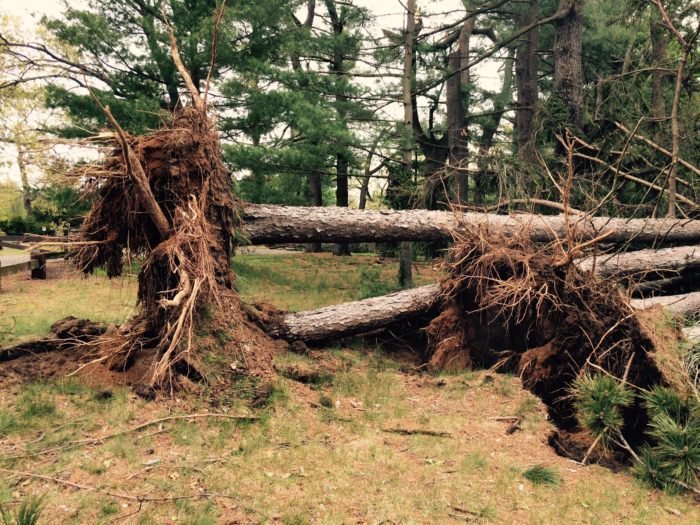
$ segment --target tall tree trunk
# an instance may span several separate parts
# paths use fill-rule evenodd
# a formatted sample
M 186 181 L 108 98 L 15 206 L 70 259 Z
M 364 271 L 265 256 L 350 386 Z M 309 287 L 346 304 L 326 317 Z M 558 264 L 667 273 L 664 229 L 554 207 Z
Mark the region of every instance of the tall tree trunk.
M 28 176 L 27 165 L 24 148 L 19 139 L 16 139 L 15 144 L 17 151 L 17 161 L 18 169 L 20 173 L 22 190 L 22 198 L 24 209 L 28 217 L 32 214 L 32 201 L 33 203 L 32 189 L 29 182 Z
M 563 103 L 569 114 L 568 126 L 574 128 L 581 128 L 583 124 L 583 81 L 582 58 L 582 37 L 583 23 L 582 8 L 584 0 L 560 0 L 558 11 L 565 13 L 554 21 L 555 32 L 554 55 L 554 89 L 557 96 Z
M 312 170 L 309 176 L 308 183 L 310 206 L 323 207 L 322 178 L 322 173 L 318 170 Z M 307 0 L 307 15 L 303 23 L 292 14 L 292 18 L 300 31 L 311 31 L 315 17 L 316 0 Z M 299 55 L 293 52 L 289 54 L 293 71 L 298 74 L 303 72 L 301 61 Z M 306 252 L 322 252 L 322 246 L 320 242 L 312 242 L 306 246 Z M 302 85 L 306 85 L 306 80 L 302 80 Z
M 347 99 L 344 89 L 345 80 L 344 73 L 344 57 L 340 42 L 336 41 L 334 45 L 335 48 L 331 64 L 331 72 L 335 79 L 335 92 L 336 111 L 340 125 L 346 130 L 345 120 L 346 116 L 345 106 Z M 348 181 L 349 153 L 346 147 L 336 155 L 336 206 L 341 207 L 348 207 Z M 339 40 L 343 35 L 345 24 L 344 15 L 338 13 L 334 0 L 326 0 L 325 4 L 329 14 L 334 35 Z M 340 256 L 350 255 L 349 245 L 342 243 L 337 243 L 334 248 L 333 253 Z
M 336 177 L 337 181 L 336 190 L 336 206 L 346 208 L 349 206 L 348 187 L 348 160 L 344 153 L 338 153 L 336 160 Z M 350 255 L 350 246 L 346 243 L 336 243 L 333 253 L 339 256 Z
M 652 69 L 651 76 L 651 86 L 652 90 L 651 97 L 652 114 L 654 118 L 660 120 L 666 118 L 666 109 L 663 85 L 666 72 L 659 70 L 666 66 L 667 47 L 668 45 L 667 31 L 664 27 L 661 17 L 656 17 L 652 15 L 650 21 L 651 65 Z M 661 123 L 657 123 L 658 130 Z
M 469 108 L 468 95 L 470 80 L 470 72 L 466 66 L 469 61 L 470 40 L 474 25 L 474 17 L 464 22 L 459 35 L 457 47 L 450 53 L 448 61 L 448 71 L 449 77 L 446 84 L 446 92 L 449 157 L 449 166 L 447 176 L 454 181 L 455 198 L 459 204 L 468 204 L 468 140 L 467 113 Z
M 309 176 L 309 189 L 310 205 L 316 207 L 323 207 L 322 179 L 322 172 L 314 170 Z M 313 242 L 307 245 L 306 251 L 311 252 L 321 252 L 322 250 L 321 242 Z
M 402 84 L 402 89 L 404 113 L 404 138 L 402 148 L 402 164 L 405 176 L 404 180 L 409 180 L 412 170 L 413 148 L 413 116 L 414 112 L 413 101 L 413 73 L 415 29 L 415 13 L 416 9 L 415 0 L 408 0 L 407 5 L 405 38 L 404 45 L 404 66 Z M 412 270 L 412 251 L 410 242 L 401 242 L 398 282 L 404 288 L 413 287 Z
M 536 161 L 533 132 L 533 122 L 537 107 L 538 98 L 539 40 L 539 26 L 524 34 L 517 47 L 515 63 L 516 75 L 517 105 L 515 119 L 516 143 L 519 160 L 527 164 L 534 164 Z M 539 0 L 530 0 L 523 7 L 523 13 L 517 18 L 520 29 L 529 26 L 539 18 Z
M 511 49 L 504 63 L 504 74 L 502 87 L 500 93 L 494 97 L 493 104 L 493 113 L 484 122 L 482 133 L 479 143 L 479 154 L 478 158 L 479 172 L 475 178 L 474 201 L 474 206 L 483 206 L 485 194 L 489 187 L 488 172 L 487 154 L 493 145 L 494 138 L 499 127 L 506 105 L 511 102 L 512 98 L 513 70 L 513 65 L 515 50 Z

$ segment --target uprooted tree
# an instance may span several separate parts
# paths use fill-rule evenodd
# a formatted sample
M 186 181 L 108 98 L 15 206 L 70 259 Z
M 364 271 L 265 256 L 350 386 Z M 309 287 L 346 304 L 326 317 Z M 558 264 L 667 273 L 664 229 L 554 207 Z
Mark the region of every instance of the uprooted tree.
M 142 137 L 128 137 L 106 106 L 103 110 L 116 131 L 117 145 L 104 161 L 81 171 L 81 175 L 97 179 L 99 187 L 98 196 L 81 229 L 79 247 L 72 255 L 73 261 L 86 273 L 104 265 L 110 278 L 121 274 L 126 260 L 133 256 L 144 256 L 145 260 L 138 276 L 138 314 L 118 329 L 107 332 L 96 341 L 97 350 L 92 362 L 102 362 L 112 369 L 127 369 L 139 362 L 143 382 L 152 385 L 172 381 L 174 369 L 194 377 L 202 375 L 202 364 L 194 349 L 198 323 L 206 316 L 210 327 L 222 322 L 235 336 L 224 351 L 240 353 L 245 345 L 251 355 L 266 353 L 256 346 L 271 344 L 269 340 L 245 318 L 238 298 L 232 287 L 234 280 L 230 260 L 239 204 L 230 189 L 230 175 L 222 162 L 218 132 L 206 109 L 207 89 L 201 97 L 180 59 L 172 27 L 168 25 L 174 61 L 191 94 L 193 105 L 176 109 L 163 128 Z

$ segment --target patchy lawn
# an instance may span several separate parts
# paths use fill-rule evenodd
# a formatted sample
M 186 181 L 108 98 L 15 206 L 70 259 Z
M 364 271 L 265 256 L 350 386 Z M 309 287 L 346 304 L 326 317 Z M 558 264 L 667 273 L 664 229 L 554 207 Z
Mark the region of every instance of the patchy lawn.
M 136 523 L 140 524 L 327 523 L 641 523 L 700 523 L 700 510 L 689 497 L 668 495 L 642 487 L 630 474 L 613 472 L 598 466 L 582 467 L 555 454 L 546 441 L 552 429 L 541 402 L 521 388 L 519 378 L 482 371 L 436 376 L 422 373 L 411 359 L 387 355 L 356 340 L 305 355 L 283 354 L 275 361 L 280 378 L 266 389 L 253 378 L 242 376 L 230 392 L 200 392 L 147 403 L 124 388 L 94 387 L 70 379 L 7 388 L 0 397 L 0 505 L 11 512 L 30 497 L 43 496 L 42 523 L 79 524 Z M 355 299 L 391 289 L 397 265 L 368 256 L 337 258 L 330 255 L 291 254 L 268 256 L 251 254 L 237 257 L 234 263 L 243 297 L 297 310 Z M 110 282 L 103 275 L 86 278 L 70 273 L 42 282 L 19 277 L 8 281 L 0 297 L 3 344 L 46 333 L 53 320 L 69 315 L 117 323 L 132 314 L 135 295 L 134 276 Z M 510 423 L 504 416 L 522 416 L 520 430 L 507 434 Z M 435 280 L 434 271 L 419 267 L 419 283 Z

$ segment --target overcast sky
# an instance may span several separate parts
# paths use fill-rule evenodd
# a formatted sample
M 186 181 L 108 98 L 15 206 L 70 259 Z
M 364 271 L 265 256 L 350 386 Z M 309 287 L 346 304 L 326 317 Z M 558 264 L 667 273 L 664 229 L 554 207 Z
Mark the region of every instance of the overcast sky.
M 18 19 L 22 34 L 31 38 L 39 20 L 43 15 L 58 16 L 65 10 L 64 3 L 60 0 L 0 0 L 0 13 L 10 15 Z M 367 8 L 375 17 L 373 28 L 378 32 L 384 29 L 397 31 L 403 27 L 405 12 L 403 3 L 398 0 L 355 0 L 355 4 Z M 426 30 L 438 27 L 450 20 L 454 20 L 464 12 L 462 0 L 417 0 L 418 7 L 422 15 Z M 478 65 L 475 72 L 478 77 L 478 83 L 483 87 L 494 89 L 499 83 L 499 65 L 497 61 L 489 61 Z M 0 180 L 8 178 L 19 182 L 19 174 L 13 160 L 15 153 L 6 148 L 3 156 L 0 152 Z M 402 110 L 400 104 L 396 104 L 396 108 L 389 108 L 392 117 L 400 118 Z M 69 5 L 79 7 L 87 3 L 83 0 L 69 0 Z

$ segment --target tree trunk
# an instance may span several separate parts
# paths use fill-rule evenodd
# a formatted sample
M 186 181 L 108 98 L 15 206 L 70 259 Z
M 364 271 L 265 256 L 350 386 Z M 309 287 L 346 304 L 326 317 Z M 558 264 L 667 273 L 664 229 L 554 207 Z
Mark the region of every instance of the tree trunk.
M 322 178 L 322 174 L 318 171 L 313 171 L 309 177 L 309 189 L 310 205 L 314 207 L 323 207 Z M 322 252 L 321 241 L 311 241 L 307 247 L 307 251 L 312 252 Z
M 337 178 L 336 195 L 336 206 L 346 208 L 349 206 L 348 191 L 348 161 L 344 153 L 338 153 L 336 161 Z M 333 252 L 335 255 L 340 256 L 350 255 L 350 246 L 346 243 L 336 243 Z
M 247 205 L 242 211 L 242 231 L 253 244 L 280 243 L 355 242 L 443 241 L 452 239 L 452 231 L 465 227 L 487 227 L 493 231 L 510 232 L 529 231 L 530 237 L 537 242 L 548 242 L 556 239 L 566 238 L 567 222 L 563 215 L 550 216 L 529 214 L 506 215 L 420 210 L 359 210 L 330 207 L 300 207 L 265 205 Z M 638 244 L 650 244 L 661 241 L 680 243 L 700 243 L 700 221 L 661 219 L 634 219 L 569 216 L 569 223 L 577 226 L 578 234 L 582 241 L 612 232 L 604 241 L 608 243 L 624 243 L 632 240 Z
M 466 118 L 468 110 L 469 69 L 465 67 L 469 61 L 470 40 L 474 25 L 473 17 L 464 23 L 459 35 L 457 47 L 450 53 L 448 61 L 448 70 L 449 76 L 446 83 L 446 104 L 448 131 L 449 162 L 447 172 L 448 179 L 454 182 L 454 191 L 457 204 L 468 204 L 468 128 L 466 124 Z
M 436 312 L 440 304 L 440 285 L 432 284 L 383 296 L 306 311 L 284 315 L 273 322 L 269 331 L 270 335 L 290 341 L 300 340 L 312 343 L 323 342 L 386 328 L 399 322 L 404 323 L 413 319 L 429 317 Z M 631 302 L 633 308 L 642 309 L 660 305 L 679 315 L 689 315 L 700 310 L 700 291 L 690 294 L 635 300 Z
M 337 118 L 341 127 L 347 131 L 345 105 L 347 101 L 347 97 L 344 91 L 345 83 L 344 57 L 340 41 L 345 27 L 345 19 L 342 9 L 339 15 L 334 0 L 325 0 L 326 6 L 335 38 L 333 57 L 331 63 L 331 74 L 335 77 L 334 86 Z M 349 153 L 346 146 L 336 154 L 336 207 L 348 207 L 348 181 Z M 350 255 L 349 245 L 345 243 L 336 243 L 333 250 L 334 255 L 342 256 Z
M 272 336 L 291 341 L 298 340 L 309 342 L 320 342 L 385 328 L 393 323 L 408 320 L 429 312 L 436 301 L 440 285 L 430 285 L 365 300 L 326 307 L 314 310 L 284 315 L 273 326 L 269 332 Z
M 661 306 L 677 315 L 685 317 L 695 316 L 700 313 L 700 291 L 686 294 L 663 296 L 640 299 L 633 299 L 631 302 L 632 306 L 638 309 L 643 309 L 655 306 Z
M 524 35 L 517 48 L 515 67 L 516 71 L 517 103 L 515 128 L 517 150 L 519 159 L 525 163 L 534 164 L 536 161 L 533 132 L 533 122 L 538 100 L 538 79 L 539 57 L 538 53 L 539 41 L 539 26 Z M 534 23 L 539 18 L 539 0 L 530 0 L 524 6 L 523 13 L 519 16 L 518 23 L 519 27 L 524 28 Z
M 603 277 L 632 275 L 638 279 L 646 275 L 659 275 L 663 277 L 672 272 L 676 273 L 680 271 L 700 268 L 700 246 L 682 246 L 655 250 L 648 249 L 622 253 L 610 256 L 603 255 L 598 257 L 594 264 L 590 258 L 580 264 L 580 268 L 588 270 L 594 267 L 597 274 Z
M 663 21 L 660 16 L 656 17 L 652 16 L 650 20 L 651 65 L 653 69 L 651 73 L 651 96 L 652 116 L 659 121 L 655 125 L 660 128 L 662 124 L 661 120 L 666 117 L 666 108 L 664 95 L 663 82 L 667 72 L 660 70 L 666 66 L 666 58 L 668 41 L 667 36 L 667 32 L 663 25 Z M 657 133 L 657 139 L 661 135 Z
M 404 173 L 404 182 L 410 180 L 412 171 L 413 149 L 413 116 L 414 112 L 413 101 L 413 85 L 414 43 L 416 30 L 415 25 L 415 0 L 407 0 L 406 27 L 404 39 L 404 66 L 402 82 L 402 94 L 404 110 L 404 143 L 402 149 L 402 166 Z M 398 281 L 402 288 L 413 288 L 412 269 L 412 248 L 410 242 L 402 242 L 400 247 Z
M 19 139 L 16 139 L 15 144 L 17 151 L 17 161 L 18 169 L 20 173 L 22 189 L 22 200 L 25 211 L 28 217 L 32 215 L 32 201 L 33 203 L 32 189 L 29 182 L 28 175 L 27 166 L 24 149 Z
M 558 11 L 565 11 L 565 15 L 556 19 L 554 23 L 555 29 L 554 58 L 554 91 L 569 112 L 568 124 L 575 128 L 581 128 L 583 123 L 583 82 L 582 59 L 582 39 L 583 21 L 582 10 L 583 0 L 560 0 Z

